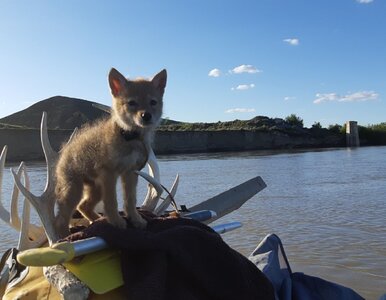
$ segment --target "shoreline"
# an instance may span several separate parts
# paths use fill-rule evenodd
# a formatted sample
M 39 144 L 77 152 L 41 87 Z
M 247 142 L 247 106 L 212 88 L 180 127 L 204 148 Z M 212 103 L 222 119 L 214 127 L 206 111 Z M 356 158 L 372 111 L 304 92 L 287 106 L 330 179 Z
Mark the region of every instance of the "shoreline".
M 156 131 L 155 138 L 153 144 L 154 152 L 158 155 L 188 154 L 232 152 L 263 150 L 315 149 L 322 148 L 345 147 L 345 141 L 344 136 L 338 135 L 331 135 L 319 138 L 306 134 L 297 134 L 291 135 L 278 131 L 257 131 L 235 130 L 222 130 L 220 131 Z M 2 149 L 4 145 L 8 146 L 7 162 L 28 161 L 34 161 L 45 160 L 40 141 L 40 129 L 0 129 L 0 148 Z M 49 139 L 54 150 L 59 151 L 62 144 L 68 140 L 73 130 L 48 130 Z

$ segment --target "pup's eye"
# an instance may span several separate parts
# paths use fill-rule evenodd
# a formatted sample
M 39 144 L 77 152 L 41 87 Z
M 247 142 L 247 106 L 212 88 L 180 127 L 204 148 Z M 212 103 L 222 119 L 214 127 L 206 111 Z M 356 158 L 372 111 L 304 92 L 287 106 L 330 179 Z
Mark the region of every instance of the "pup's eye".
M 138 103 L 134 100 L 130 100 L 129 102 L 128 100 L 128 104 L 130 107 L 134 107 L 138 105 Z
M 152 99 L 151 98 L 150 105 L 153 106 L 157 105 L 158 102 L 156 101 L 158 100 Z

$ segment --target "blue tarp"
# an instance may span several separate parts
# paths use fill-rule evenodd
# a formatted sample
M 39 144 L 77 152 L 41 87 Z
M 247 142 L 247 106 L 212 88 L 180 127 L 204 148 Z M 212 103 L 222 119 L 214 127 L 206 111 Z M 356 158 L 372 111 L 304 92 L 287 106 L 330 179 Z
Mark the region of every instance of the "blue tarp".
M 327 281 L 319 278 L 296 272 L 292 272 L 279 237 L 275 234 L 271 234 L 266 236 L 263 240 L 252 253 L 249 258 L 269 279 L 273 284 L 275 291 L 275 296 L 277 300 L 361 300 L 365 299 L 351 289 L 338 284 Z

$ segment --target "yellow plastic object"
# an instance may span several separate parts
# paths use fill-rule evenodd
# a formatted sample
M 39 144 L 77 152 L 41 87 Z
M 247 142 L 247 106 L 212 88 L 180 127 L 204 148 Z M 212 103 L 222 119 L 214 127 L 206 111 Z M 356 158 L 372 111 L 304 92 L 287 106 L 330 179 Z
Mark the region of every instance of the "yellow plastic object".
M 52 245 L 52 247 L 46 247 L 26 250 L 21 252 L 17 255 L 17 261 L 26 266 L 49 266 L 58 264 L 62 264 L 78 278 L 82 281 L 96 294 L 103 294 L 119 287 L 123 285 L 123 279 L 121 271 L 119 251 L 106 249 L 84 255 L 74 259 L 75 253 L 74 246 L 69 242 L 63 242 Z
M 36 248 L 27 250 L 20 252 L 17 256 L 17 261 L 21 264 L 27 266 L 49 266 L 59 264 L 73 259 L 75 254 L 73 246 L 68 242 L 64 242 L 55 244 L 51 247 Z
M 74 250 L 71 243 L 65 242 L 56 244 L 51 247 L 47 247 L 30 249 L 23 251 L 18 254 L 16 258 L 19 263 L 25 266 L 29 266 L 40 267 L 57 265 L 70 260 L 74 258 Z
M 119 251 L 109 249 L 105 249 L 97 252 L 91 253 L 68 262 L 63 263 L 64 266 L 91 289 L 95 294 L 104 294 L 123 285 L 124 284 L 121 270 Z

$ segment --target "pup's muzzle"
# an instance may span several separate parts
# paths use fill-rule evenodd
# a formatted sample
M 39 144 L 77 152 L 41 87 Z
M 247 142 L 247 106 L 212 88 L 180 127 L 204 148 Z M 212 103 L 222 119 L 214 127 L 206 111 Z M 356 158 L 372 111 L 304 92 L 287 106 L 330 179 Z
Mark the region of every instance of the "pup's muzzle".
M 143 125 L 148 125 L 152 123 L 152 114 L 148 112 L 142 112 L 140 116 L 141 116 L 141 121 Z
M 146 112 L 145 112 L 141 114 L 141 117 L 144 122 L 149 122 L 151 120 L 152 116 L 150 113 Z

